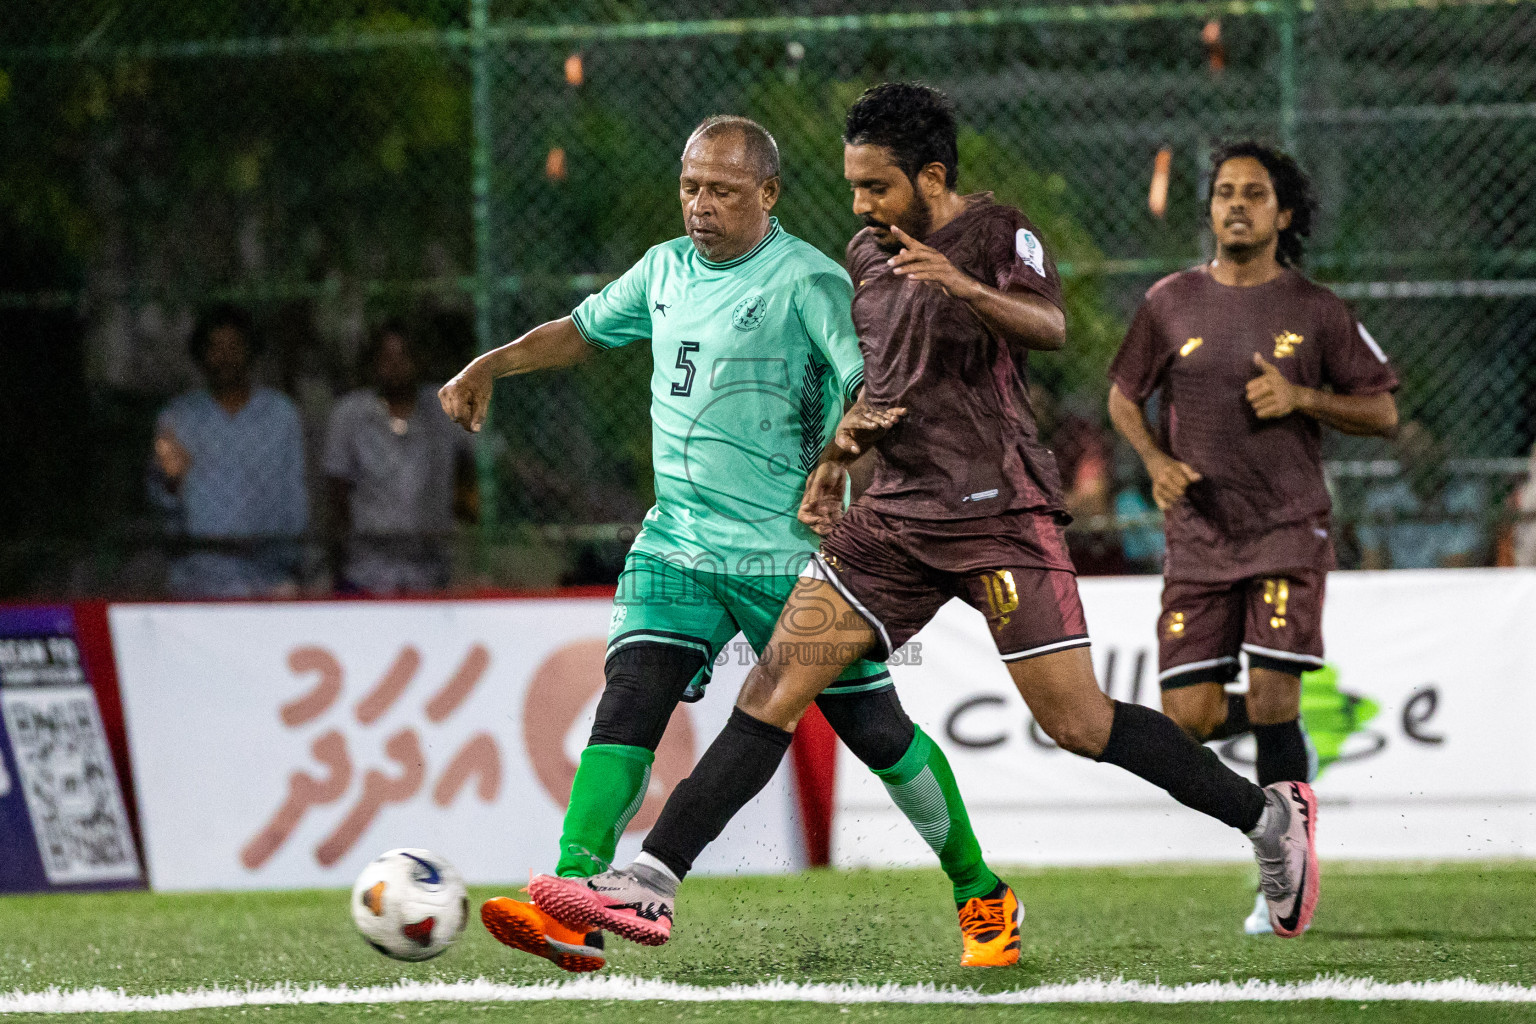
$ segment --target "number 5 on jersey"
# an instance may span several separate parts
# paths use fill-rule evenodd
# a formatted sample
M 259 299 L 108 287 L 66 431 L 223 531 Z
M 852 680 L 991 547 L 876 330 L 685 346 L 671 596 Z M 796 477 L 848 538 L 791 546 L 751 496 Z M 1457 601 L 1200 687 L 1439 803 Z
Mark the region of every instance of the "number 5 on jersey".
M 671 384 L 671 395 L 675 396 L 686 397 L 690 396 L 697 366 L 688 358 L 689 354 L 698 352 L 700 348 L 700 343 L 682 340 L 677 356 L 676 367 L 684 372 L 684 378 L 681 383 L 675 382 Z

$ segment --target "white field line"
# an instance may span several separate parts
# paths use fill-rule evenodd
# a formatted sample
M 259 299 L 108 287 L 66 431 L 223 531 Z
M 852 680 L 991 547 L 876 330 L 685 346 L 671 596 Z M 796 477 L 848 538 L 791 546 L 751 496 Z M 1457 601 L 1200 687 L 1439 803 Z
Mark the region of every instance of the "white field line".
M 1136 980 L 1091 978 L 1018 990 L 983 993 L 970 989 L 924 985 L 768 982 L 720 987 L 692 986 L 663 981 L 614 975 L 516 986 L 482 979 L 447 982 L 401 981 L 393 985 L 357 988 L 319 985 L 237 989 L 217 987 L 141 996 L 103 988 L 0 993 L 0 1013 L 86 1013 L 191 1010 L 250 1006 L 443 1002 L 504 1003 L 558 1000 L 609 1001 L 743 1002 L 747 1001 L 852 1004 L 886 1003 L 996 1005 L 1074 1003 L 1161 1003 L 1291 1002 L 1307 1000 L 1536 1003 L 1536 988 L 1459 978 L 1437 981 L 1379 982 L 1374 979 L 1320 976 L 1308 982 L 1279 983 L 1252 979 L 1241 983 L 1212 981 L 1172 986 Z

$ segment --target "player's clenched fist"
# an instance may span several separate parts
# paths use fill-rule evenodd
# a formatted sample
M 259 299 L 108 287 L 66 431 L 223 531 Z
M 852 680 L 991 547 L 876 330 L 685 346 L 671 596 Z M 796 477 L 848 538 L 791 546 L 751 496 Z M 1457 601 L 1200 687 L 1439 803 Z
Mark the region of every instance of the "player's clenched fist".
M 156 464 L 167 481 L 173 485 L 180 482 L 191 466 L 192 458 L 189 452 L 172 433 L 166 432 L 155 438 L 154 445 L 154 452 Z
M 493 388 L 495 377 L 480 359 L 475 359 L 439 390 L 439 399 L 445 413 L 453 420 L 470 431 L 478 432 L 483 425 Z
M 1153 487 L 1153 497 L 1159 509 L 1165 511 L 1184 497 L 1187 488 L 1192 484 L 1202 479 L 1201 474 L 1187 464 L 1168 456 L 1163 456 L 1148 467 Z

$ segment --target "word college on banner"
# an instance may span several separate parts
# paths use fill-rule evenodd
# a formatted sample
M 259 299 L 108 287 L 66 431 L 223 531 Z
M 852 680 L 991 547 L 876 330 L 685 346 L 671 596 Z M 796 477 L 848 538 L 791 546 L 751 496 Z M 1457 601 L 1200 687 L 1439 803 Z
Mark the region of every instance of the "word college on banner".
M 525 882 L 531 872 L 553 868 L 568 793 L 601 690 L 610 601 L 572 599 L 112 606 L 109 614 L 139 799 L 140 821 L 151 885 L 160 890 L 345 886 L 378 852 L 401 846 L 429 847 L 452 861 L 471 882 Z M 654 763 L 647 799 L 619 847 L 620 863 L 632 857 L 664 801 L 724 724 L 748 666 L 727 647 L 705 700 L 676 709 Z M 700 871 L 764 873 L 799 868 L 804 860 L 787 768 L 701 859 Z
M 1495 569 L 1333 573 L 1329 578 L 1324 620 L 1326 667 L 1306 677 L 1302 710 L 1325 764 L 1315 784 L 1321 803 L 1318 844 L 1324 857 L 1379 858 L 1536 857 L 1536 746 L 1530 736 L 1536 701 L 1536 571 Z M 1249 845 L 1239 833 L 1177 804 L 1167 795 L 1129 773 L 1057 750 L 1034 722 L 999 660 L 982 616 L 953 601 L 917 638 L 923 657 L 892 669 L 902 702 L 948 755 L 986 854 L 997 863 L 1076 864 L 1249 859 Z M 1159 707 L 1156 628 L 1162 583 L 1157 577 L 1080 580 L 1100 685 L 1115 699 Z M 847 866 L 929 864 L 932 854 L 845 750 L 840 756 L 832 862 Z M 1251 736 L 1216 747 L 1229 764 L 1253 776 Z
M 139 885 L 142 876 L 129 820 L 95 694 L 88 679 L 77 639 L 73 612 L 67 607 L 0 608 L 0 791 L 0 892 L 44 891 L 50 889 L 114 888 Z

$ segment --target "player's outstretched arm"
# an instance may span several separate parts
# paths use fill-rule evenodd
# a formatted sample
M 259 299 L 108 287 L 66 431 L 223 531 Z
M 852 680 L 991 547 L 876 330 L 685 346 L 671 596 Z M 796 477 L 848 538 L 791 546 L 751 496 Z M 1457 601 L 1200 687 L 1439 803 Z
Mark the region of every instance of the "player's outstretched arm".
M 1146 420 L 1144 408 L 1122 393 L 1117 385 L 1112 385 L 1108 403 L 1109 415 L 1117 431 L 1126 439 L 1141 458 L 1152 482 L 1154 500 L 1160 509 L 1165 511 L 1182 499 L 1189 485 L 1203 478 L 1193 467 L 1174 458 L 1159 447 Z
M 468 430 L 479 432 L 488 409 L 494 382 L 497 378 L 576 364 L 585 359 L 591 349 L 569 316 L 541 325 L 510 343 L 477 357 L 439 390 L 439 397 L 444 413 Z
M 1060 350 L 1065 342 L 1065 318 L 1061 309 L 1038 295 L 999 291 L 972 277 L 953 265 L 944 254 L 917 241 L 897 226 L 891 231 L 904 245 L 903 250 L 888 261 L 897 275 L 921 281 L 967 303 L 984 322 L 1008 342 L 1031 350 L 1044 351 Z
M 1259 419 L 1278 419 L 1297 411 L 1348 435 L 1389 437 L 1395 432 L 1398 420 L 1395 400 L 1389 392 L 1367 395 L 1345 395 L 1301 386 L 1288 381 L 1277 368 L 1255 352 L 1253 360 L 1260 373 L 1246 384 L 1246 397 Z

